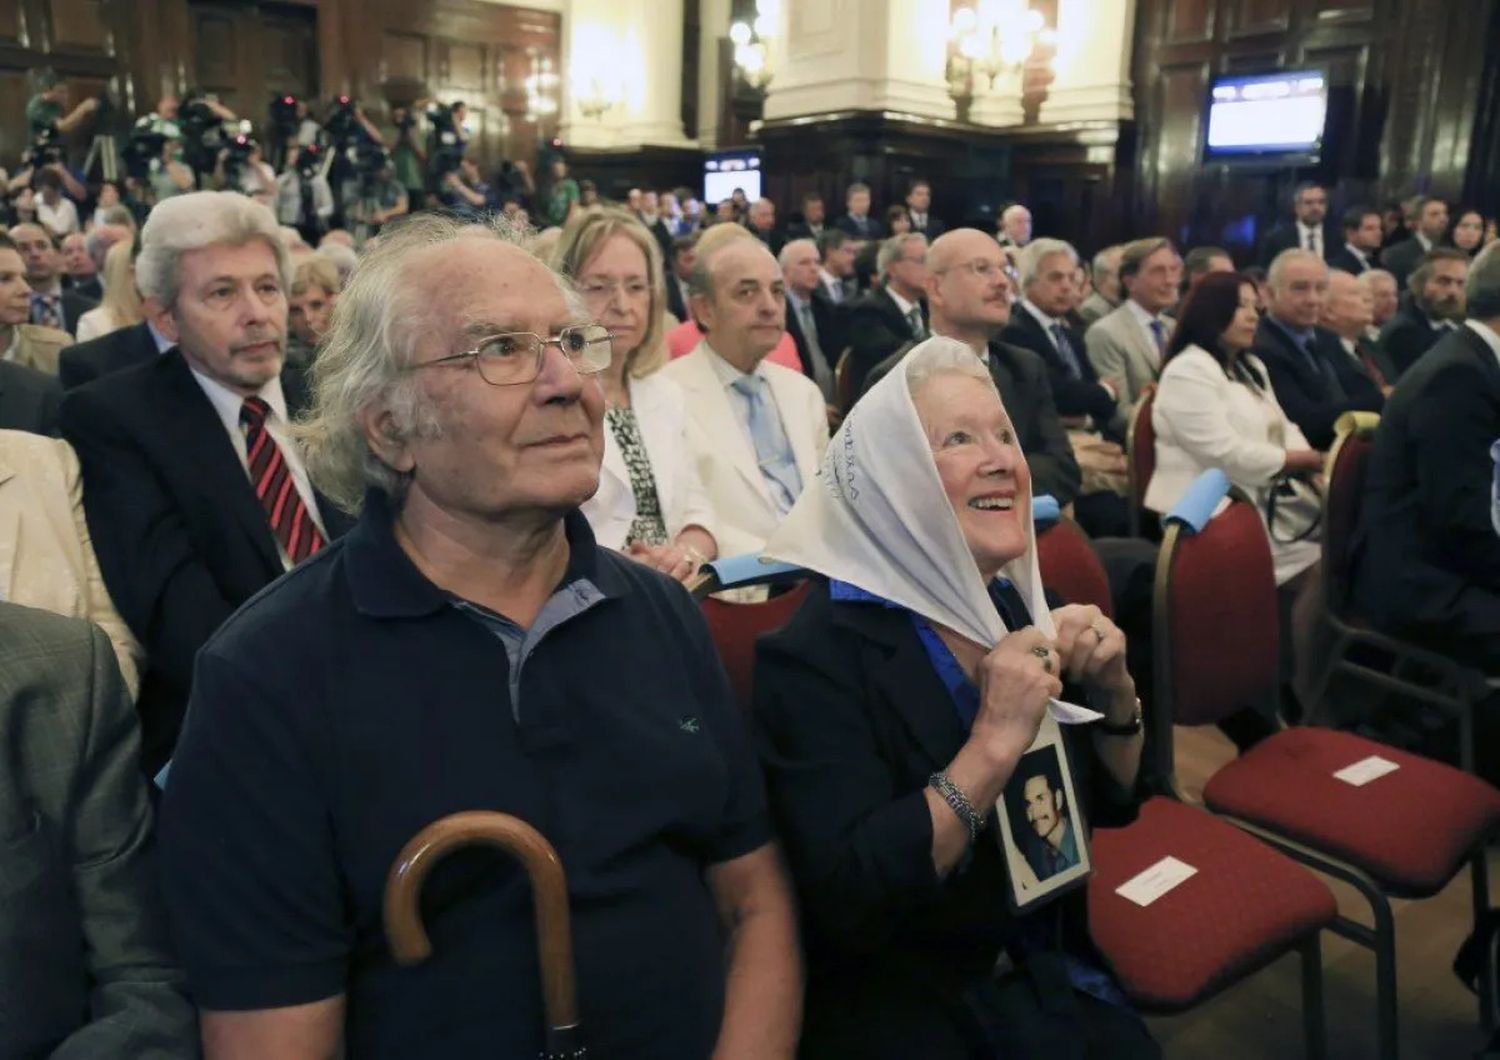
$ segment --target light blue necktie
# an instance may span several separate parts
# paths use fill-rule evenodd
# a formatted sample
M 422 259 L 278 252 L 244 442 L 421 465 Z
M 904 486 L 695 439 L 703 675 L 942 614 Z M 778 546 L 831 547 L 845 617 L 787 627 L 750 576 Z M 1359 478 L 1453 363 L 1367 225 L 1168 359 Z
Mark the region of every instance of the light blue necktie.
M 773 400 L 767 392 L 767 384 L 763 377 L 754 374 L 741 376 L 732 383 L 733 389 L 744 398 L 748 409 L 747 423 L 754 446 L 759 467 L 782 514 L 789 510 L 802 490 L 802 483 L 791 447 Z

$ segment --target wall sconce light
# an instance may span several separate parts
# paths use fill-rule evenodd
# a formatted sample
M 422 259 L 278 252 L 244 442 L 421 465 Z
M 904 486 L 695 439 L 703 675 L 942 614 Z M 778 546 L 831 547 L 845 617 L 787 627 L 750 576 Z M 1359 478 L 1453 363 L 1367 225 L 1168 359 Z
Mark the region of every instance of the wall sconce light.
M 967 122 L 980 79 L 991 89 L 999 74 L 1018 72 L 1039 45 L 1056 45 L 1056 29 L 1046 26 L 1042 12 L 1029 8 L 1027 0 L 979 0 L 977 6 L 963 6 L 954 10 L 949 24 L 946 72 L 950 98 L 955 101 L 958 120 Z
M 559 96 L 560 78 L 554 68 L 550 58 L 534 52 L 530 55 L 531 69 L 523 83 L 526 99 L 526 118 L 532 122 L 556 114 L 559 109 Z
M 756 0 L 756 16 L 752 22 L 738 21 L 731 25 L 729 35 L 734 47 L 734 62 L 737 75 L 743 83 L 758 92 L 764 92 L 775 76 L 770 61 L 770 40 L 775 36 L 779 21 L 779 0 Z

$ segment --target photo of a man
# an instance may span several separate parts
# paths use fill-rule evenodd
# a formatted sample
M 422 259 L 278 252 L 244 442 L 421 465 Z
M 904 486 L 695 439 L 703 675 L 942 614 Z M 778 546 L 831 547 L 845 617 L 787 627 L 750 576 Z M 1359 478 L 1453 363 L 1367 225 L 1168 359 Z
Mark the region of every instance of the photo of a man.
M 1007 802 L 1011 804 L 1020 850 L 1040 882 L 1079 864 L 1077 837 L 1061 777 L 1056 748 L 1049 746 L 1032 751 L 1023 757 L 1007 788 Z

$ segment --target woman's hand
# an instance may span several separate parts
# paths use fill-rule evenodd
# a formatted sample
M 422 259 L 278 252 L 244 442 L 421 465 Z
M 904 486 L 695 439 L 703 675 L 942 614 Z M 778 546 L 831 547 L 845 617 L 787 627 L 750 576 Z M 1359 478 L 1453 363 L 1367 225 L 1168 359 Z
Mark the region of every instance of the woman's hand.
M 1127 667 L 1126 639 L 1122 631 L 1094 605 L 1069 605 L 1053 610 L 1052 616 L 1056 630 L 1054 646 L 1061 660 L 1062 670 L 1069 678 L 1117 702 L 1134 703 L 1135 685 Z
M 685 582 L 697 572 L 699 564 L 685 549 L 675 545 L 650 545 L 635 541 L 625 550 L 630 557 L 681 582 Z
M 1324 465 L 1324 455 L 1316 450 L 1286 450 L 1283 470 L 1287 472 L 1322 472 Z
M 1034 740 L 1050 700 L 1062 691 L 1059 657 L 1041 631 L 1029 627 L 1005 636 L 978 664 L 976 674 L 981 704 L 970 736 L 1000 761 L 1013 762 Z

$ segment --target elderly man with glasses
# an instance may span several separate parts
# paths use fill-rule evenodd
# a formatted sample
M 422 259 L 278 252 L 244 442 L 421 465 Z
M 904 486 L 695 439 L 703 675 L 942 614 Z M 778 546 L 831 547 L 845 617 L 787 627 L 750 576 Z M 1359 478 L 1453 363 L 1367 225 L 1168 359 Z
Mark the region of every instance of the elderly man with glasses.
M 162 834 L 168 892 L 209 1060 L 269 1057 L 539 1055 L 544 1029 L 531 896 L 521 869 L 501 855 L 459 854 L 435 871 L 422 903 L 436 954 L 419 967 L 397 967 L 382 927 L 382 887 L 403 843 L 433 820 L 463 810 L 503 811 L 527 821 L 554 844 L 566 873 L 583 1028 L 591 1054 L 613 1057 L 791 1056 L 797 1036 L 801 988 L 790 893 L 772 843 L 759 772 L 703 620 L 687 594 L 666 575 L 597 545 L 579 507 L 599 486 L 604 398 L 595 376 L 611 362 L 611 338 L 557 277 L 501 230 L 425 214 L 383 239 L 343 293 L 316 367 L 316 407 L 302 429 L 314 480 L 361 518 L 352 531 L 242 609 L 200 653 L 193 703 L 165 793 Z

